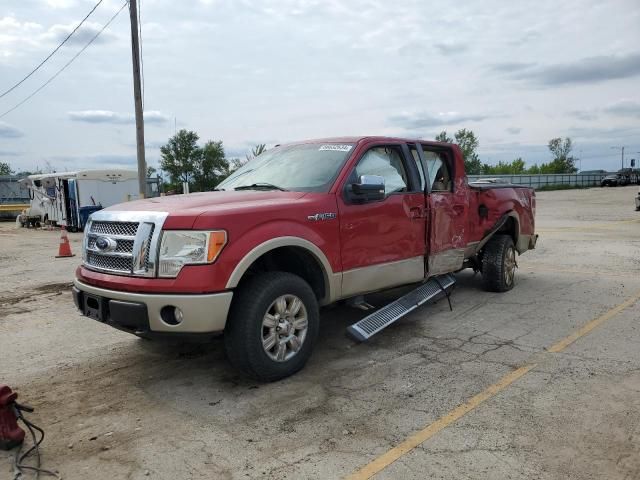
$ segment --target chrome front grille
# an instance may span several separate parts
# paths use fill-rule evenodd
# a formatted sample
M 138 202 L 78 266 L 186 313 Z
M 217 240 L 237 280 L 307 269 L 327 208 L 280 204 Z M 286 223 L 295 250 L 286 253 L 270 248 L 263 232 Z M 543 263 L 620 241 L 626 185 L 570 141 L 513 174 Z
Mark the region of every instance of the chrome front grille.
M 124 222 L 102 221 L 96 221 L 91 223 L 91 233 L 110 235 L 117 235 L 135 237 L 139 224 L 138 222 Z
M 117 246 L 114 252 L 118 252 L 131 253 L 133 250 L 134 240 L 117 239 Z M 95 249 L 95 245 L 97 237 L 92 235 L 88 240 L 88 249 L 90 250 Z
M 134 276 L 155 276 L 155 263 L 158 240 L 162 225 L 167 215 L 153 212 L 100 212 L 93 213 L 85 230 L 84 250 L 84 264 L 88 269 L 121 275 Z
M 130 274 L 132 270 L 132 257 L 121 257 L 105 255 L 89 251 L 87 253 L 87 264 L 97 269 Z

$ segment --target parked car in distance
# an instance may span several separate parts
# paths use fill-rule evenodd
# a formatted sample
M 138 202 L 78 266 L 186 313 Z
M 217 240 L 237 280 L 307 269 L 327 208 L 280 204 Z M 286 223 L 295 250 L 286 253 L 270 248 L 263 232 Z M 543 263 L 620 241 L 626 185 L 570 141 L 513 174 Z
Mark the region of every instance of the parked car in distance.
M 601 181 L 601 187 L 610 186 L 608 187 L 613 187 L 618 186 L 619 182 L 618 176 L 614 174 L 610 175 L 608 175 L 604 177 Z

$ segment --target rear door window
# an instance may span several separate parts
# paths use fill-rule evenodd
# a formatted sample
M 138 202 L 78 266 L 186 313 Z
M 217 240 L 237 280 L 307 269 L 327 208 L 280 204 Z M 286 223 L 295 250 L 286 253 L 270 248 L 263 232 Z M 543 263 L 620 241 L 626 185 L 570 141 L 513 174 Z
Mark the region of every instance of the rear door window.
M 431 186 L 431 191 L 441 192 L 452 191 L 453 184 L 452 179 L 452 170 L 447 155 L 443 152 L 431 151 L 427 150 L 423 146 L 423 152 L 429 177 L 428 181 Z

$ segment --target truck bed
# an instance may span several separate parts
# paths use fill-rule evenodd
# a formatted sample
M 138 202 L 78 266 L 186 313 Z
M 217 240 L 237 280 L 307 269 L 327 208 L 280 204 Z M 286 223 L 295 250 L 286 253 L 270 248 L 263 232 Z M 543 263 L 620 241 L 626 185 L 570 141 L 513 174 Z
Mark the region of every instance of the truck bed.
M 527 189 L 532 187 L 522 185 L 507 183 L 475 182 L 469 182 L 469 187 L 476 190 L 488 190 L 492 189 L 513 188 L 518 188 Z

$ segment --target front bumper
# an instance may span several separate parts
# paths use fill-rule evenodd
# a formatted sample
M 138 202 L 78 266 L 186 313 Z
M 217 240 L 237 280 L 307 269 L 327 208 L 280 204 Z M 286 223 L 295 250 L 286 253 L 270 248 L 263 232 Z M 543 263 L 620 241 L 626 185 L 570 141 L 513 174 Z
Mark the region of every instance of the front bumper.
M 212 294 L 179 295 L 135 293 L 111 290 L 90 286 L 76 279 L 74 283 L 73 294 L 74 302 L 84 315 L 117 328 L 138 334 L 211 334 L 223 332 L 233 295 L 231 291 Z M 179 324 L 166 323 L 166 307 L 177 307 L 182 311 L 183 319 Z M 163 319 L 163 309 L 165 309 L 165 319 Z

